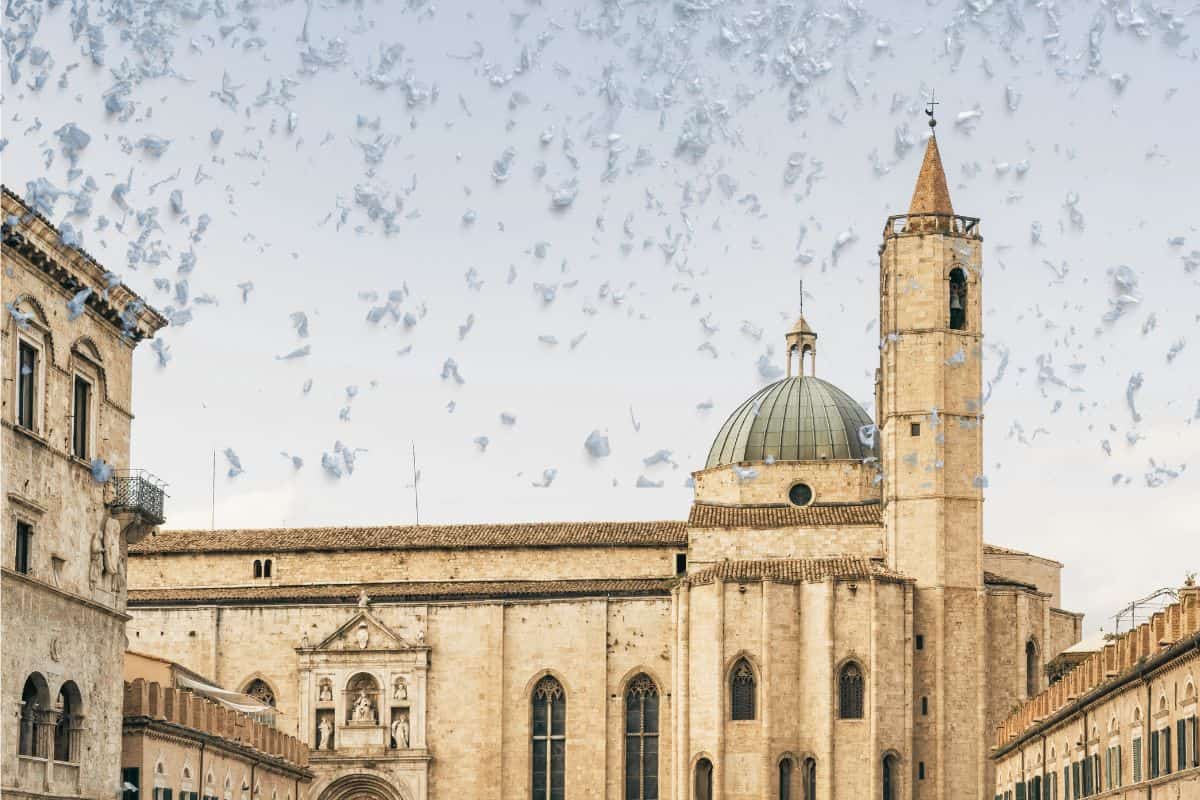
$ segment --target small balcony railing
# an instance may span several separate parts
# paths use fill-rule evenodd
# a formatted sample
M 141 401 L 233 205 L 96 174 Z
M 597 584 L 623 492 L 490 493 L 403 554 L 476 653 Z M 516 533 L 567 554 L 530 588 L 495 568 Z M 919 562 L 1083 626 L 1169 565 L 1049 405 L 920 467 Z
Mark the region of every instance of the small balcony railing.
M 146 522 L 160 526 L 165 520 L 164 513 L 165 483 L 145 470 L 123 470 L 114 472 L 108 483 L 108 491 L 107 505 L 113 514 L 130 513 L 137 514 Z
M 883 231 L 884 239 L 907 234 L 936 233 L 948 233 L 971 238 L 981 238 L 980 222 L 979 218 L 939 213 L 922 213 L 918 214 L 894 215 L 888 218 Z

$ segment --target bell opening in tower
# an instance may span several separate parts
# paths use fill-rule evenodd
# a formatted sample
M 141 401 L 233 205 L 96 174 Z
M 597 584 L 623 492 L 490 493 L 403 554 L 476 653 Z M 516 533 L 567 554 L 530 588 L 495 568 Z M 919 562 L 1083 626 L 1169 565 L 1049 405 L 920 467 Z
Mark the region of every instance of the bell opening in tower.
M 955 330 L 964 330 L 966 326 L 966 315 L 967 285 L 965 273 L 961 268 L 956 267 L 949 273 L 949 328 Z

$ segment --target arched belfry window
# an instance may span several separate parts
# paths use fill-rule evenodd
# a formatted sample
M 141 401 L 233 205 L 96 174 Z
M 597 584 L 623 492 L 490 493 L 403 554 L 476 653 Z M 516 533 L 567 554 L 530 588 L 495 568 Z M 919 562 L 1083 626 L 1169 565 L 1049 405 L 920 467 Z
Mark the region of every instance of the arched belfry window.
M 262 569 L 263 571 L 262 561 L 256 559 L 253 563 L 253 578 L 261 578 L 263 575 Z
M 753 670 L 747 659 L 741 658 L 735 663 L 730 676 L 731 716 L 732 720 L 753 720 L 756 716 L 756 682 Z
M 809 757 L 803 762 L 802 769 L 801 780 L 803 791 L 803 800 L 815 800 L 816 796 L 816 775 L 817 767 L 815 759 Z
M 713 764 L 708 758 L 700 758 L 695 764 L 693 791 L 693 800 L 711 800 L 713 791 Z
M 565 800 L 566 695 L 562 686 L 553 676 L 545 676 L 535 686 L 532 699 L 532 800 Z
M 1026 697 L 1033 697 L 1038 691 L 1038 652 L 1036 642 L 1032 639 L 1027 641 L 1025 648 L 1026 664 Z
M 659 714 L 659 691 L 653 680 L 645 674 L 639 674 L 630 683 L 626 693 L 625 786 L 625 800 L 659 800 L 658 776 Z
M 965 272 L 960 268 L 956 267 L 949 273 L 949 328 L 963 331 L 966 327 L 967 297 L 967 282 Z
M 864 695 L 864 680 L 862 670 L 856 662 L 848 662 L 840 669 L 838 678 L 839 719 L 863 719 Z

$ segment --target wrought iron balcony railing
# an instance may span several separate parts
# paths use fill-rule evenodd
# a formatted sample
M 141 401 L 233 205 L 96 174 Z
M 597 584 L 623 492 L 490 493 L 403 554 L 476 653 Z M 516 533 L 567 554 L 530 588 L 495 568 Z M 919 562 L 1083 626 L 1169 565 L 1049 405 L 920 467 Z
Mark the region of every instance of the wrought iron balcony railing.
M 164 513 L 165 483 L 145 470 L 123 470 L 114 472 L 108 483 L 108 496 L 107 505 L 114 514 L 127 513 L 137 514 L 146 522 L 155 525 L 161 525 L 165 520 Z

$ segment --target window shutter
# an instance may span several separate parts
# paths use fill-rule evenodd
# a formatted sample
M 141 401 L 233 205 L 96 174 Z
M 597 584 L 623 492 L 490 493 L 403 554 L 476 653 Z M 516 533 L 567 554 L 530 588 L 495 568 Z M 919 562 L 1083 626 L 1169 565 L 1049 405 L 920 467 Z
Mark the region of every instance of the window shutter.
M 1200 766 L 1200 718 L 1194 715 L 1191 719 L 1192 737 L 1192 766 Z
M 1172 770 L 1171 749 L 1171 731 L 1169 727 L 1165 727 L 1159 732 L 1162 739 L 1160 748 L 1163 762 L 1163 766 L 1162 775 L 1170 774 Z
M 1026 800 L 1026 788 L 1024 783 L 1017 783 L 1015 788 L 1016 792 L 1016 800 Z
M 1118 744 L 1116 747 L 1116 766 L 1115 775 L 1117 788 L 1122 785 L 1122 747 Z
M 1140 737 L 1132 740 L 1132 752 L 1131 756 L 1132 762 L 1132 779 L 1135 784 L 1142 780 L 1142 740 Z
M 1150 735 L 1149 764 L 1149 778 L 1153 779 L 1159 776 L 1159 736 L 1157 731 Z
M 1079 762 L 1073 762 L 1071 765 L 1071 782 L 1073 789 L 1072 797 L 1077 800 L 1080 796 L 1080 766 Z
M 1186 721 L 1181 719 L 1177 721 L 1177 757 L 1176 761 L 1178 769 L 1186 769 L 1188 764 L 1187 759 L 1187 740 Z

